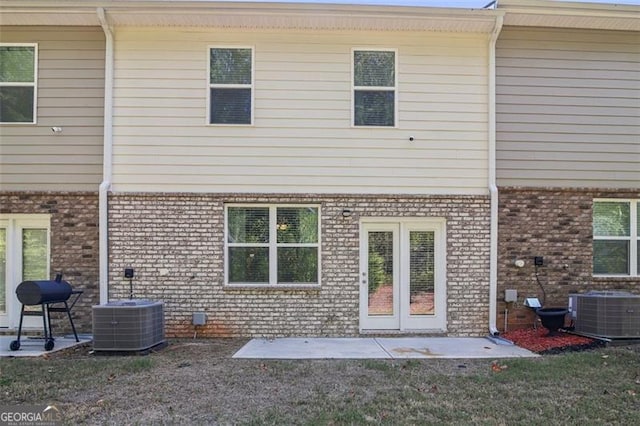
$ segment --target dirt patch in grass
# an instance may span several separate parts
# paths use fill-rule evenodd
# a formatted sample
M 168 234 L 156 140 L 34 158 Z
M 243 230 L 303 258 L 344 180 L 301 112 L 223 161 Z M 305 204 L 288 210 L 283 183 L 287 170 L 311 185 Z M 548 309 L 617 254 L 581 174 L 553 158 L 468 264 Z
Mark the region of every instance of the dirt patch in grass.
M 230 358 L 246 341 L 242 339 L 213 339 L 194 341 L 172 341 L 166 349 L 146 356 L 96 356 L 86 347 L 37 359 L 0 359 L 0 400 L 2 404 L 53 404 L 61 410 L 67 424 L 288 424 L 515 424 L 530 423 L 532 412 L 539 420 L 558 419 L 573 424 L 640 424 L 640 351 L 631 347 L 609 348 L 552 357 L 499 360 L 499 368 L 491 359 L 473 360 L 413 359 L 405 360 L 308 360 L 286 361 L 235 359 Z

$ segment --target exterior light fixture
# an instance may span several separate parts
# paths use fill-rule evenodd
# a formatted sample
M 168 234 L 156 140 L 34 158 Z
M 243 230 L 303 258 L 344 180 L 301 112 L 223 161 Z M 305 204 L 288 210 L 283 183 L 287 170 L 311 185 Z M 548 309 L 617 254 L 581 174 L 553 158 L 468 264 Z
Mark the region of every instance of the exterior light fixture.
M 353 213 L 352 210 L 346 208 L 342 210 L 342 216 L 346 218 L 347 218 L 351 217 Z

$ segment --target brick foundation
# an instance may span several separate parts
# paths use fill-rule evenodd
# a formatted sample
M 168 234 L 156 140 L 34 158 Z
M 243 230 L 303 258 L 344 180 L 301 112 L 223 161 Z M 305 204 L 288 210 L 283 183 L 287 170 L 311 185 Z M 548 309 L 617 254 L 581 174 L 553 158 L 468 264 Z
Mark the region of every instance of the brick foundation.
M 447 222 L 447 283 L 448 335 L 485 335 L 488 326 L 489 198 L 481 196 L 424 197 L 264 195 L 136 194 L 112 194 L 110 198 L 110 299 L 128 298 L 129 285 L 123 276 L 124 267 L 135 267 L 134 292 L 136 298 L 147 298 L 165 301 L 166 331 L 169 336 L 193 336 L 194 330 L 191 321 L 192 312 L 204 311 L 208 316 L 207 326 L 198 330 L 199 336 L 353 336 L 359 334 L 359 217 L 444 217 Z M 321 205 L 322 283 L 317 289 L 232 289 L 223 287 L 224 273 L 224 203 L 312 203 Z M 352 217 L 344 218 L 341 213 L 343 208 L 350 208 L 354 213 Z
M 602 278 L 592 276 L 592 207 L 594 198 L 618 198 L 635 199 L 640 198 L 640 190 L 603 191 L 584 189 L 547 189 L 501 188 L 499 194 L 499 248 L 497 316 L 499 329 L 504 330 L 504 309 L 509 308 L 507 327 L 511 329 L 530 327 L 536 318 L 532 310 L 523 306 L 524 297 L 538 297 L 542 303 L 543 294 L 536 280 L 533 256 L 544 256 L 544 266 L 539 267 L 539 279 L 546 292 L 546 306 L 567 306 L 568 294 L 597 290 L 626 290 L 638 293 L 640 289 L 640 277 Z M 504 289 L 518 289 L 518 303 L 508 306 L 504 301 Z M 518 259 L 526 261 L 523 268 L 516 267 L 514 263 Z
M 64 278 L 75 288 L 85 290 L 73 312 L 74 322 L 78 331 L 91 332 L 92 316 L 91 307 L 99 302 L 99 265 L 98 194 L 85 192 L 1 192 L 0 197 L 0 214 L 51 214 L 50 233 L 51 254 L 50 265 L 51 278 L 58 272 L 64 272 Z M 67 319 L 62 319 L 51 323 L 65 330 L 70 330 Z

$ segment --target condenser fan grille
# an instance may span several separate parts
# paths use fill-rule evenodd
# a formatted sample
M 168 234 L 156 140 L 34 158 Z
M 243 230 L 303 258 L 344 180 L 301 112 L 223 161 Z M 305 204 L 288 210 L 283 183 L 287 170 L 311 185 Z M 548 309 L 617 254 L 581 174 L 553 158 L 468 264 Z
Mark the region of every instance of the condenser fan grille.
M 589 292 L 591 293 L 572 295 L 575 304 L 575 330 L 580 333 L 609 338 L 640 338 L 640 296 L 624 292 Z

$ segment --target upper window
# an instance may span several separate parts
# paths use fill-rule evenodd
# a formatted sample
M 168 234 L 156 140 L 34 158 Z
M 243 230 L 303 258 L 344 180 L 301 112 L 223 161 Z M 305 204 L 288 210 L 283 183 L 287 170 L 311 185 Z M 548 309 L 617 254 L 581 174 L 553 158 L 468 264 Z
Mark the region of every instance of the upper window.
M 319 283 L 319 208 L 315 206 L 297 206 L 231 205 L 226 208 L 226 283 L 231 284 L 270 285 L 313 285 Z
M 253 73 L 253 48 L 210 48 L 209 83 L 209 124 L 237 125 L 252 125 Z
M 396 121 L 396 52 L 392 50 L 353 50 L 353 126 L 370 126 L 395 127 Z
M 0 123 L 35 123 L 36 84 L 37 44 L 0 44 Z
M 628 275 L 635 276 L 640 275 L 640 230 L 640 201 L 636 200 L 625 201 L 621 200 L 599 200 L 594 202 L 593 209 L 593 272 L 597 275 Z

